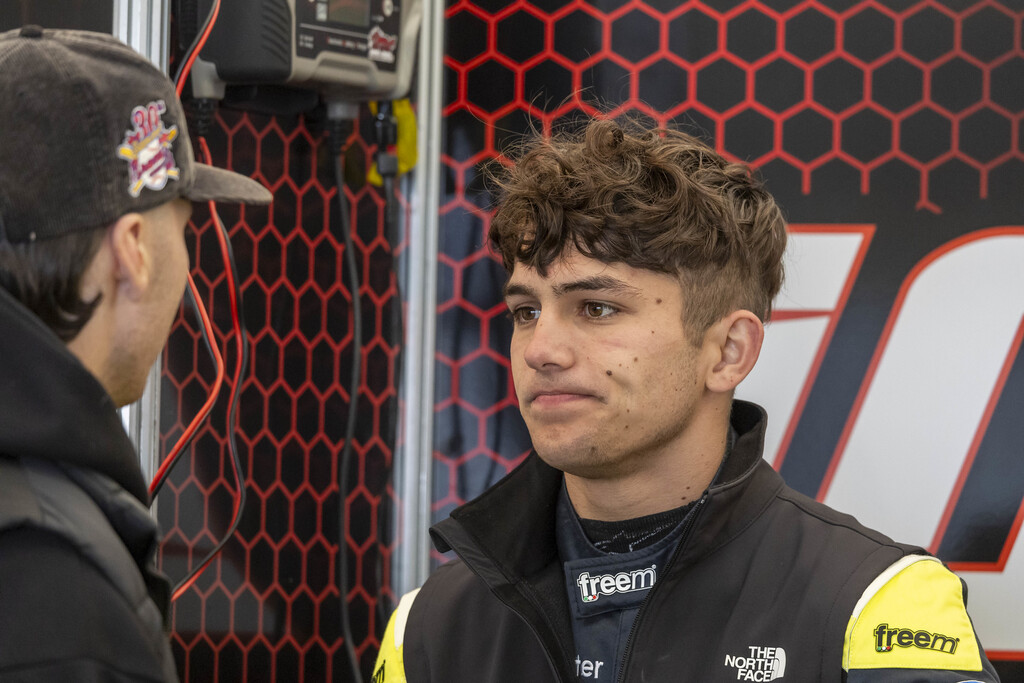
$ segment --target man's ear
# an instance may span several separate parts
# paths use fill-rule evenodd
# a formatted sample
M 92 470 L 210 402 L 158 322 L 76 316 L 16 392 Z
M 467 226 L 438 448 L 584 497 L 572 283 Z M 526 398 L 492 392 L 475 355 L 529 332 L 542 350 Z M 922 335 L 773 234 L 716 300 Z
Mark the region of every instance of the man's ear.
M 764 336 L 764 327 L 758 316 L 747 310 L 735 311 L 721 319 L 710 328 L 705 339 L 705 344 L 711 344 L 716 355 L 715 361 L 707 373 L 706 385 L 709 390 L 716 392 L 731 392 L 746 377 L 753 368 L 759 356 Z
M 112 225 L 109 234 L 112 255 L 114 262 L 114 273 L 118 288 L 131 298 L 136 299 L 147 289 L 152 275 L 152 255 L 143 240 L 144 228 L 144 217 L 138 213 L 130 213 L 122 216 Z

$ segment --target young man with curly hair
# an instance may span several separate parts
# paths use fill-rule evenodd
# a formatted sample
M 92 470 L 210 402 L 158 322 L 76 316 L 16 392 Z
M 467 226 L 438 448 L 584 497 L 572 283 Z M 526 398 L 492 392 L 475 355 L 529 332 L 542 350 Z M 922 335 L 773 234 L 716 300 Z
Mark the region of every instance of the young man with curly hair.
M 594 119 L 577 134 L 535 140 L 500 180 L 501 195 L 489 234 L 510 276 L 503 292 L 514 323 L 510 355 L 515 388 L 535 452 L 501 482 L 430 530 L 437 548 L 458 555 L 400 603 L 384 637 L 375 680 L 414 683 L 464 681 L 797 681 L 997 681 L 967 617 L 962 581 L 920 548 L 900 544 L 787 487 L 761 456 L 767 415 L 759 406 L 733 399 L 734 390 L 756 364 L 772 302 L 782 285 L 786 231 L 780 207 L 744 165 L 729 162 L 699 140 L 682 133 Z

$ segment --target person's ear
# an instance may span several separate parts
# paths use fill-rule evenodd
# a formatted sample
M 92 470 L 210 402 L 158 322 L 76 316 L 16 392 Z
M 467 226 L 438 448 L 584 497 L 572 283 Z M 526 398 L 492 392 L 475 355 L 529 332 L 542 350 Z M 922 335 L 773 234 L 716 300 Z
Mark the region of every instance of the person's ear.
M 137 299 L 148 288 L 152 274 L 152 255 L 143 240 L 144 228 L 144 218 L 139 212 L 122 215 L 111 227 L 109 235 L 111 251 L 114 262 L 114 274 L 119 289 L 132 299 Z
M 731 392 L 752 370 L 759 356 L 764 336 L 764 327 L 758 316 L 747 310 L 735 310 L 717 322 L 708 331 L 705 342 L 712 344 L 715 355 L 714 361 L 708 371 L 706 381 L 707 389 L 716 392 Z

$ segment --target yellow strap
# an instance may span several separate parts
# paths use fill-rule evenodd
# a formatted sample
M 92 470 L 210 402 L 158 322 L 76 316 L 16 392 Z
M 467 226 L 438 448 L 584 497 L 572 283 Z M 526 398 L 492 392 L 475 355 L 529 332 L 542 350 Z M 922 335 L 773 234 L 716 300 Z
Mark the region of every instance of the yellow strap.
M 396 120 L 397 129 L 396 152 L 399 176 L 406 174 L 416 165 L 418 158 L 418 141 L 416 114 L 409 99 L 393 100 L 392 107 L 392 112 Z M 383 180 L 374 161 L 367 174 L 367 181 L 371 184 L 378 187 L 383 184 Z M 370 102 L 371 113 L 376 114 L 377 108 L 376 102 Z
M 844 649 L 843 665 L 845 670 L 891 668 L 974 671 L 982 670 L 981 655 L 971 622 L 967 614 L 960 579 L 935 558 L 926 556 L 909 556 L 900 560 L 882 574 L 867 588 L 854 610 L 847 627 Z
M 406 683 L 406 677 L 404 667 L 404 636 L 409 613 L 419 589 L 415 589 L 403 596 L 389 621 L 382 639 L 371 683 Z

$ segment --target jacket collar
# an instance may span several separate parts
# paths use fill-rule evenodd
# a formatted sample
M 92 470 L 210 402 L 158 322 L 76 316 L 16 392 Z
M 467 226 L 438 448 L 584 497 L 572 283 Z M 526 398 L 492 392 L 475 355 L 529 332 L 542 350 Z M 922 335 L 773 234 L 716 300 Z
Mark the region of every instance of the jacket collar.
M 430 533 L 439 552 L 453 550 L 493 588 L 505 583 L 515 583 L 538 572 L 557 557 L 554 518 L 563 473 L 544 463 L 534 452 L 521 465 L 479 497 L 455 509 L 447 519 L 432 527 Z M 686 556 L 700 555 L 727 542 L 767 503 L 782 484 L 781 478 L 761 459 L 767 416 L 761 406 L 738 400 L 733 402 L 731 421 L 738 438 L 708 491 L 708 503 L 687 545 Z M 744 495 L 753 480 L 766 479 L 766 486 L 758 487 L 756 498 Z
M 63 463 L 98 471 L 110 477 L 143 503 L 148 503 L 148 494 L 135 451 L 126 433 L 114 402 L 99 382 L 67 349 L 57 336 L 4 289 L 0 288 L 0 437 L 0 454 L 33 457 L 53 462 Z
M 731 421 L 738 434 L 736 442 L 707 493 L 706 502 L 699 521 L 693 529 L 683 553 L 676 562 L 675 569 L 682 568 L 728 543 L 746 528 L 774 498 L 776 494 L 784 485 L 782 478 L 762 457 L 767 419 L 764 409 L 755 404 L 737 400 L 733 402 Z

